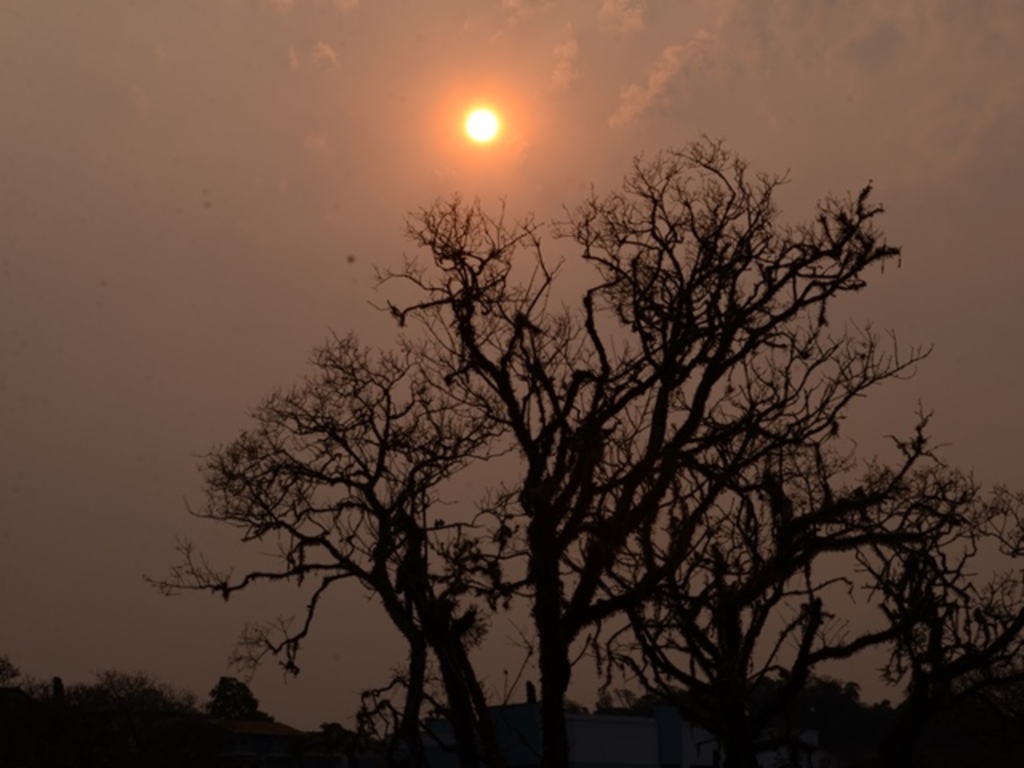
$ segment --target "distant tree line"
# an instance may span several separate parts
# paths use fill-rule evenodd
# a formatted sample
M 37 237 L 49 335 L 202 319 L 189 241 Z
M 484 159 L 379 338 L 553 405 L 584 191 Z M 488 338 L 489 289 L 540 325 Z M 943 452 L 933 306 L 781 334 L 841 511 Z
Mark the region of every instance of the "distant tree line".
M 271 722 L 244 681 L 222 676 L 203 705 L 193 693 L 165 684 L 144 673 L 126 673 L 113 670 L 99 673 L 92 682 L 65 685 L 59 677 L 47 683 L 22 675 L 7 656 L 0 656 L 0 764 L 6 768 L 75 768 L 174 767 L 221 768 L 232 763 L 225 757 L 225 731 L 219 724 L 243 721 Z M 296 742 L 295 754 L 339 756 L 354 748 L 354 735 L 334 722 Z
M 167 685 L 146 674 L 109 671 L 98 674 L 92 682 L 65 686 L 57 678 L 47 683 L 21 675 L 7 656 L 0 655 L 0 761 L 6 768 L 31 768 L 46 766 L 223 766 L 218 731 L 207 726 L 220 721 L 271 721 L 244 681 L 222 676 L 203 705 L 193 693 Z M 817 731 L 819 747 L 841 766 L 877 767 L 881 746 L 901 718 L 905 704 L 868 704 L 862 701 L 858 684 L 812 676 L 798 695 L 766 724 L 772 732 Z M 1024 683 L 1004 686 L 997 693 L 964 699 L 928 724 L 917 759 L 919 764 L 941 768 L 973 763 L 991 768 L 1010 768 L 1024 764 Z M 655 706 L 671 702 L 685 712 L 696 713 L 705 705 L 683 689 L 665 696 L 619 688 L 602 692 L 592 709 L 595 714 L 651 716 Z M 333 721 L 306 735 L 302 746 L 308 754 L 361 756 L 374 765 L 380 748 Z M 748 705 L 754 712 L 771 707 L 784 683 L 767 677 L 752 690 Z M 585 712 L 589 709 L 570 702 L 568 710 Z
M 776 199 L 784 178 L 755 172 L 719 142 L 705 140 L 636 161 L 617 192 L 590 195 L 551 228 L 453 199 L 435 203 L 408 218 L 408 235 L 421 254 L 378 272 L 399 335 L 389 349 L 369 349 L 351 335 L 334 338 L 315 352 L 309 376 L 292 389 L 272 395 L 254 411 L 252 427 L 205 458 L 206 497 L 194 514 L 236 528 L 242 541 L 279 553 L 271 566 L 252 571 L 212 565 L 188 542 L 168 577 L 154 580 L 165 591 L 208 590 L 225 598 L 268 581 L 294 582 L 303 596 L 299 616 L 247 630 L 238 661 L 253 664 L 273 655 L 292 673 L 328 590 L 354 582 L 375 598 L 407 644 L 406 662 L 365 697 L 362 723 L 392 744 L 391 762 L 425 763 L 422 719 L 441 714 L 452 723 L 461 767 L 503 764 L 487 707 L 493 699 L 475 660 L 495 620 L 510 610 L 530 618 L 523 634 L 539 678 L 543 768 L 568 766 L 567 697 L 576 663 L 593 660 L 609 686 L 625 678 L 653 695 L 678 700 L 724 746 L 725 768 L 752 768 L 766 740 L 785 738 L 767 727 L 798 706 L 822 664 L 855 658 L 870 648 L 886 654 L 884 678 L 907 691 L 877 748 L 886 767 L 913 766 L 938 718 L 988 699 L 1021 680 L 1024 633 L 1024 495 L 1001 489 L 988 492 L 937 454 L 925 410 L 885 457 L 862 457 L 844 431 L 854 403 L 890 381 L 909 377 L 930 350 L 899 345 L 894 334 L 835 320 L 883 269 L 898 265 L 901 251 L 885 241 L 871 187 L 824 201 L 801 223 L 783 223 Z M 466 495 L 487 471 L 503 478 L 479 494 Z M 869 620 L 857 627 L 848 620 L 854 600 Z

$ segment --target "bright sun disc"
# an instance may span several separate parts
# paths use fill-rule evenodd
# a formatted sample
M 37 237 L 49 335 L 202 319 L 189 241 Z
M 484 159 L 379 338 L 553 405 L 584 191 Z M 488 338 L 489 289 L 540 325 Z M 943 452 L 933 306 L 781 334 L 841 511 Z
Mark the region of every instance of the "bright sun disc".
M 497 115 L 490 109 L 481 108 L 471 111 L 465 120 L 465 130 L 470 139 L 478 143 L 486 143 L 491 141 L 497 136 L 500 125 Z

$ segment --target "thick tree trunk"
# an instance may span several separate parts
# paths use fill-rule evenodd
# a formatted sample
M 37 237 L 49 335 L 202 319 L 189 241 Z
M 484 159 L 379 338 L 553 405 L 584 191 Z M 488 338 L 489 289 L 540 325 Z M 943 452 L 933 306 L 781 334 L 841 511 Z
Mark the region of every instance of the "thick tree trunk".
M 541 768 L 569 768 L 569 747 L 565 711 L 565 699 L 571 675 L 569 656 L 570 637 L 566 633 L 561 579 L 560 574 L 560 553 L 556 544 L 557 534 L 553 521 L 558 518 L 553 510 L 543 507 L 530 509 L 528 501 L 523 507 L 528 509 L 532 518 L 529 528 L 528 537 L 532 552 L 530 576 L 535 592 L 532 611 L 538 642 L 541 695 L 540 708 L 542 753 L 540 762 Z
M 748 655 L 744 652 L 743 631 L 740 623 L 741 609 L 733 589 L 722 582 L 718 583 L 721 594 L 715 613 L 715 632 L 720 654 L 719 667 L 714 686 L 717 712 L 719 745 L 724 752 L 723 768 L 757 768 L 757 755 L 755 743 L 758 734 L 754 732 L 747 708 L 750 694 L 747 676 L 750 665 Z M 722 574 L 716 574 L 717 578 L 723 579 Z
M 748 719 L 743 711 L 731 707 L 732 711 L 727 713 L 722 724 L 722 729 L 718 735 L 719 745 L 723 753 L 722 758 L 722 768 L 758 768 L 756 744 L 756 735 L 752 731 Z
M 473 703 L 467 691 L 465 681 L 453 660 L 450 649 L 436 649 L 448 701 L 449 717 L 453 730 L 460 768 L 479 768 L 480 762 L 477 746 L 476 727 Z
M 466 687 L 468 696 L 472 704 L 479 743 L 484 761 L 489 768 L 504 768 L 504 759 L 499 745 L 486 699 L 464 644 L 458 643 L 453 646 L 454 662 L 459 668 Z
M 428 766 L 420 726 L 426 667 L 427 645 L 422 635 L 409 636 L 410 651 L 409 660 L 409 676 L 405 703 L 397 732 L 397 741 L 405 746 L 409 753 L 406 759 L 402 759 L 392 751 L 388 763 L 408 763 L 418 768 Z
M 442 674 L 448 701 L 450 719 L 456 739 L 460 765 L 464 768 L 479 768 L 482 762 L 491 768 L 503 768 L 504 763 L 482 689 L 463 643 L 449 638 L 449 642 L 440 642 L 434 647 Z
M 566 694 L 571 674 L 571 666 L 569 660 L 567 647 L 556 638 L 541 639 L 539 665 L 542 685 L 540 706 L 542 737 L 542 753 L 541 764 L 542 768 L 569 768 L 569 746 L 565 707 Z
M 756 751 L 752 749 L 746 744 L 737 743 L 730 746 L 723 746 L 723 750 L 724 754 L 721 763 L 722 768 L 759 768 Z

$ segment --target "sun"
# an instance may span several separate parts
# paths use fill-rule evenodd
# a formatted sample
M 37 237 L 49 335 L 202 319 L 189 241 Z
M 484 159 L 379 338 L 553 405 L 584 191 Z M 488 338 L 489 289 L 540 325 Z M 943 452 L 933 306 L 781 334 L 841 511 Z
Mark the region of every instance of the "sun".
M 488 108 L 476 108 L 469 112 L 464 123 L 466 133 L 472 141 L 482 144 L 492 142 L 498 135 L 500 128 L 500 122 L 496 113 Z

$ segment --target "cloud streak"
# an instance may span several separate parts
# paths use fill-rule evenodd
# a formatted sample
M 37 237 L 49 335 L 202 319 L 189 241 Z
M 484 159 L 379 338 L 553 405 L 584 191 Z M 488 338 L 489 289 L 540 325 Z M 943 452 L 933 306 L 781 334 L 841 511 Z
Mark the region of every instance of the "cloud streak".
M 343 13 L 347 13 L 356 10 L 360 4 L 360 0 L 316 0 L 318 4 L 328 3 Z M 282 14 L 283 15 L 288 13 L 298 5 L 298 0 L 264 0 L 265 5 Z
M 310 64 L 319 69 L 326 70 L 337 69 L 339 66 L 338 56 L 332 47 L 323 41 L 316 41 L 310 49 L 309 60 Z
M 576 63 L 579 52 L 579 46 L 571 24 L 566 27 L 567 38 L 554 48 L 553 55 L 555 63 L 552 75 L 552 86 L 555 90 L 562 91 L 567 90 L 573 81 L 578 78 L 579 72 Z
M 340 61 L 337 53 L 330 45 L 322 41 L 316 41 L 310 47 L 308 53 L 304 56 L 292 47 L 288 48 L 288 55 L 289 69 L 293 72 L 298 72 L 305 69 L 323 72 L 328 72 L 340 69 Z
M 502 7 L 509 18 L 513 23 L 527 19 L 550 9 L 553 5 L 552 0 L 502 0 Z
M 630 122 L 648 110 L 665 91 L 682 69 L 686 47 L 678 45 L 664 47 L 660 56 L 649 68 L 645 82 L 641 84 L 632 84 L 623 89 L 620 94 L 619 106 L 609 119 L 609 126 L 618 127 Z
M 599 22 L 603 28 L 612 30 L 621 34 L 632 34 L 643 31 L 645 27 L 644 5 L 636 0 L 604 0 L 598 12 Z

